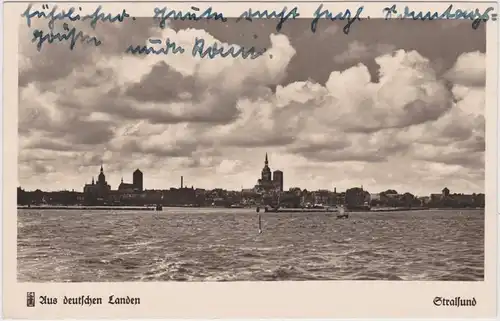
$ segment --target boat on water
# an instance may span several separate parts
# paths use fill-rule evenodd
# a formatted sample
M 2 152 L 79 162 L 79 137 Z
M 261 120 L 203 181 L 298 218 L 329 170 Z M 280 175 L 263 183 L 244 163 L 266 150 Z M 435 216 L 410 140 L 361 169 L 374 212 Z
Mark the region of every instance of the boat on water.
M 350 216 L 349 215 L 344 206 L 342 205 L 341 204 L 338 208 L 337 219 L 346 219 Z

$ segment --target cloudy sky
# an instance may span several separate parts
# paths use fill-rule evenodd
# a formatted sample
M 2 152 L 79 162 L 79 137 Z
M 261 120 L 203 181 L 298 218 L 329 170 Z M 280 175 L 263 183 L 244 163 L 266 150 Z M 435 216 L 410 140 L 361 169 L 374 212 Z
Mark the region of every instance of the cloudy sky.
M 97 174 L 102 160 L 108 181 L 115 190 L 123 175 L 125 181 L 131 181 L 132 171 L 139 167 L 144 173 L 146 189 L 179 186 L 181 174 L 189 187 L 237 189 L 252 187 L 259 177 L 266 151 L 269 155 L 271 169 L 283 170 L 285 187 L 343 189 L 362 185 L 372 193 L 391 188 L 423 195 L 438 192 L 446 186 L 454 192 L 484 192 L 485 110 L 485 26 L 473 31 L 469 21 L 390 21 L 372 20 L 354 24 L 349 35 L 342 34 L 343 24 L 321 22 L 315 35 L 309 31 L 310 20 L 288 21 L 278 35 L 273 21 L 248 21 L 172 23 L 162 31 L 150 19 L 142 18 L 121 24 L 101 25 L 89 33 L 103 41 L 98 48 L 80 44 L 71 52 L 66 45 L 45 45 L 40 53 L 30 41 L 33 30 L 21 26 L 19 73 L 19 185 L 27 189 L 81 189 Z M 254 60 L 193 58 L 189 52 L 195 37 L 204 37 L 209 44 L 213 41 L 268 49 L 266 55 Z M 134 57 L 123 53 L 129 44 L 143 45 L 149 37 L 169 38 L 188 49 L 184 55 Z

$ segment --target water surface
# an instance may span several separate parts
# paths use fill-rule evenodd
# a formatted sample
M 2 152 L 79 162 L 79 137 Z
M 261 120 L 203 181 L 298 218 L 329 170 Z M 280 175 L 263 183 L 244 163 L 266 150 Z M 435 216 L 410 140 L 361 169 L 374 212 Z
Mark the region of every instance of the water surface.
M 376 213 L 351 213 L 349 220 L 340 220 L 323 213 L 262 213 L 263 234 L 258 235 L 258 219 L 253 209 L 178 209 L 169 208 L 161 212 L 137 211 L 18 210 L 18 280 L 22 282 L 50 282 L 191 281 L 352 280 L 448 280 L 465 281 L 484 280 L 484 210 L 457 211 L 453 210 Z

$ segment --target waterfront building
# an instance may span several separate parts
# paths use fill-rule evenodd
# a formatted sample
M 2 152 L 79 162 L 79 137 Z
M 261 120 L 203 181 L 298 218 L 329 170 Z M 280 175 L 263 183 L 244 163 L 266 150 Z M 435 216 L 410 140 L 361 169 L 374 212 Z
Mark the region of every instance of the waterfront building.
M 136 169 L 132 174 L 132 184 L 123 182 L 123 176 L 120 184 L 118 187 L 118 191 L 122 192 L 123 193 L 131 193 L 138 192 L 140 193 L 144 191 L 144 187 L 143 176 L 142 172 L 138 169 Z
M 326 205 L 330 206 L 331 205 L 335 205 L 337 202 L 336 195 L 337 194 L 328 190 L 318 190 L 312 192 L 312 199 L 314 203 L 314 205 Z
M 257 182 L 254 188 L 254 191 L 261 194 L 263 193 L 276 192 L 283 192 L 283 172 L 279 170 L 275 170 L 272 174 L 269 165 L 268 155 L 266 152 L 264 166 L 261 172 L 261 178 Z
M 270 182 L 271 180 L 271 170 L 269 166 L 268 155 L 266 152 L 265 159 L 265 164 L 261 172 L 261 181 L 264 182 Z
M 132 193 L 139 192 L 139 193 L 144 191 L 143 186 L 143 173 L 138 169 L 137 169 L 132 174 L 133 178 L 133 182 L 132 184 L 128 183 L 124 183 L 123 178 L 123 176 L 120 184 L 117 190 L 123 193 Z
M 283 172 L 280 170 L 275 170 L 273 173 L 273 182 L 275 189 L 281 192 L 283 192 Z
M 107 183 L 102 164 L 101 163 L 100 172 L 98 176 L 97 182 L 95 182 L 93 176 L 91 184 L 84 184 L 84 196 L 85 202 L 89 203 L 93 203 L 97 201 L 104 201 L 108 195 L 111 190 L 111 186 Z
M 121 182 L 118 187 L 118 191 L 122 193 L 133 193 L 135 189 L 134 186 L 134 184 L 128 183 L 124 183 L 123 178 L 122 176 Z
M 133 185 L 136 190 L 140 192 L 141 192 L 144 190 L 143 181 L 143 173 L 138 169 L 136 169 L 133 173 Z
M 369 202 L 370 200 L 370 193 L 369 193 L 362 188 L 364 187 L 355 187 L 353 188 L 347 189 L 345 193 L 345 204 L 349 207 L 358 207 L 363 206 Z

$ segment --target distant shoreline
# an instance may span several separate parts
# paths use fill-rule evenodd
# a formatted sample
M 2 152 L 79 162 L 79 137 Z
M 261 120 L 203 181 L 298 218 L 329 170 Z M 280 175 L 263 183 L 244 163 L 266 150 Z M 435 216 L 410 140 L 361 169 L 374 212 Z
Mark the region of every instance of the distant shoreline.
M 130 211 L 156 211 L 156 206 L 17 206 L 17 210 L 100 210 L 104 211 L 107 210 Z M 478 210 L 484 210 L 484 208 L 416 208 L 383 208 L 378 209 L 376 208 L 364 211 L 354 210 L 348 212 L 370 212 L 375 213 L 398 212 L 417 211 L 440 210 L 457 210 L 461 211 Z M 291 213 L 295 212 L 300 213 L 308 212 L 313 213 L 332 213 L 333 211 L 325 209 L 321 209 L 283 208 L 283 211 L 279 210 L 277 212 L 273 211 L 269 211 L 266 213 Z M 206 206 L 202 207 L 186 206 L 164 206 L 164 208 L 185 208 L 208 209 L 226 209 L 228 210 L 255 209 L 255 207 L 246 207 L 240 208 L 236 207 L 220 207 Z

